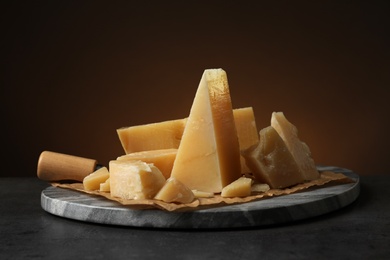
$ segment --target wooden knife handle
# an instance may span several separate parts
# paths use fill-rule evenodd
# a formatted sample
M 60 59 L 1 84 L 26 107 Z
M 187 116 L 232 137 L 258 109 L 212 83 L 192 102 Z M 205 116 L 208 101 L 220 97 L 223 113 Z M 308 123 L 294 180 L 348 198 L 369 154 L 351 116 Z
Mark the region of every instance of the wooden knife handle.
M 45 151 L 41 153 L 38 162 L 37 171 L 37 175 L 39 179 L 47 181 L 57 181 L 70 180 L 82 182 L 84 178 L 91 173 L 96 170 L 97 164 L 96 160 L 71 155 L 63 154 L 49 151 Z

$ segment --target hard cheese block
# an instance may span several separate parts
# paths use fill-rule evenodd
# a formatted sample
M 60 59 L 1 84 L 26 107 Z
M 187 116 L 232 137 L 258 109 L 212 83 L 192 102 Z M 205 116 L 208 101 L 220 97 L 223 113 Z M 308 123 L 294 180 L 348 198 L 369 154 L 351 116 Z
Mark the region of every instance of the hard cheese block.
M 173 148 L 178 148 L 181 140 L 186 121 L 185 119 L 179 119 L 175 120 L 172 120 L 156 123 L 126 127 L 121 128 L 116 130 L 123 148 L 126 154 L 143 151 L 152 150 L 168 149 Z
M 205 70 L 202 77 L 195 96 L 178 151 L 173 167 L 171 176 L 177 179 L 192 190 L 204 191 L 217 193 L 222 191 L 222 188 L 239 178 L 241 176 L 240 155 L 238 139 L 235 125 L 226 72 L 221 69 L 214 69 L 210 70 Z
M 183 134 L 187 118 L 183 119 L 173 120 L 143 125 L 121 128 L 117 130 L 117 133 L 125 153 L 128 154 L 142 151 L 178 148 Z M 233 113 L 239 144 L 240 150 L 244 150 L 257 143 L 259 139 L 254 113 L 252 107 L 247 107 L 243 108 L 234 109 Z M 241 173 L 249 173 L 249 168 L 245 165 L 243 157 L 241 160 Z
M 319 172 L 318 172 L 314 161 L 311 156 L 311 153 L 309 148 L 305 143 L 300 141 L 298 137 L 298 131 L 296 127 L 288 121 L 282 112 L 273 112 L 271 119 L 271 125 L 278 133 L 286 144 L 287 148 L 291 153 L 295 160 L 305 180 L 313 180 L 319 178 Z
M 121 161 L 125 161 L 138 160 L 148 163 L 153 163 L 162 173 L 167 180 L 170 177 L 174 161 L 177 153 L 177 149 L 171 148 L 173 149 L 165 149 L 145 151 L 132 153 L 118 157 L 117 160 Z
M 113 160 L 109 162 L 110 180 L 110 188 L 111 196 L 126 199 L 152 199 L 164 185 L 166 180 L 158 168 L 151 164 L 140 161 L 123 161 Z
M 221 194 L 222 197 L 244 197 L 249 196 L 251 195 L 251 191 L 252 179 L 250 178 L 244 177 L 240 177 L 240 178 L 228 185 L 223 188 Z
M 267 183 L 273 188 L 283 188 L 303 182 L 305 180 L 299 168 L 292 155 L 288 149 L 285 143 L 273 127 L 271 126 L 265 128 L 260 131 L 260 142 L 243 152 L 248 167 L 251 169 L 256 180 L 261 183 Z

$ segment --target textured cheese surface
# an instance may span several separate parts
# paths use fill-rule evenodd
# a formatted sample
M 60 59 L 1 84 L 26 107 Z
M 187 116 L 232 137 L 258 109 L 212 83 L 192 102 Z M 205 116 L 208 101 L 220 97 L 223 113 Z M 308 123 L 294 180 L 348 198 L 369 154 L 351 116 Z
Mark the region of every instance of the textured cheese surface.
M 194 195 L 192 191 L 182 183 L 174 178 L 169 178 L 166 182 L 165 184 L 157 194 L 154 199 L 161 200 L 167 202 L 171 202 L 188 203 L 192 202 L 194 199 Z
M 250 178 L 244 177 L 240 177 L 240 178 L 228 185 L 223 188 L 221 194 L 222 197 L 244 197 L 249 196 L 251 195 L 251 191 L 252 179 Z
M 311 156 L 311 153 L 309 147 L 305 143 L 300 141 L 298 137 L 298 132 L 296 127 L 288 121 L 282 112 L 273 112 L 271 119 L 271 125 L 279 134 L 286 144 L 291 153 L 298 165 L 306 181 L 307 180 L 313 180 L 319 178 L 319 172 L 318 172 L 314 161 Z
M 288 149 L 285 143 L 273 127 L 271 126 L 265 128 L 260 131 L 260 141 L 257 145 L 253 146 L 245 151 L 244 154 L 245 159 L 248 166 L 251 170 L 256 180 L 261 183 L 267 183 L 273 188 L 283 188 L 304 182 L 305 179 L 300 170 L 292 155 Z
M 187 118 L 167 121 L 157 123 L 121 128 L 117 130 L 118 136 L 126 154 L 144 151 L 174 148 L 178 148 L 183 134 Z M 233 110 L 233 114 L 239 143 L 240 150 L 244 150 L 257 143 L 259 139 L 254 113 L 252 107 L 246 107 L 244 108 L 238 108 Z M 249 173 L 249 169 L 245 164 L 245 160 L 241 156 L 241 173 Z
M 176 120 L 172 120 L 156 123 L 147 124 L 121 128 L 116 130 L 123 148 L 126 154 L 131 153 L 150 150 L 154 150 L 174 148 L 178 148 L 182 137 L 183 130 L 185 126 L 186 120 L 180 119 Z
M 100 189 L 98 190 L 105 192 L 110 192 L 110 179 L 108 178 L 104 183 L 100 183 Z
M 118 157 L 117 160 L 128 160 L 126 161 L 135 160 L 139 160 L 148 163 L 153 163 L 162 173 L 167 180 L 170 177 L 174 161 L 176 157 L 177 151 L 177 149 L 168 149 L 154 150 L 139 152 L 132 153 Z
M 197 190 L 217 193 L 222 191 L 222 188 L 239 178 L 241 176 L 240 155 L 238 139 L 235 124 L 226 73 L 221 69 L 211 69 L 204 72 L 195 96 L 178 151 L 173 167 L 171 175 L 180 181 L 192 190 Z
M 139 161 L 122 161 L 114 160 L 109 162 L 110 180 L 110 184 L 111 196 L 126 199 L 152 199 L 157 193 L 165 184 L 165 179 L 161 172 L 154 165 Z
M 109 177 L 109 172 L 107 168 L 106 167 L 102 167 L 87 176 L 83 179 L 83 183 L 84 189 L 89 191 L 94 190 L 99 190 L 100 188 L 100 184 L 105 182 Z

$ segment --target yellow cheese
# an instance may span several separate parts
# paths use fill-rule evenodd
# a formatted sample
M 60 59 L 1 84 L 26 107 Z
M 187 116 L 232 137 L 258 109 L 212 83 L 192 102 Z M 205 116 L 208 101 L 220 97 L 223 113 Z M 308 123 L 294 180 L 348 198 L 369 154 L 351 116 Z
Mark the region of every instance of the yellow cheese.
M 171 202 L 188 203 L 192 202 L 194 199 L 194 195 L 192 191 L 182 183 L 174 178 L 169 178 L 166 182 L 165 184 L 160 190 L 155 197 L 155 199 L 160 200 L 167 202 Z
M 204 72 L 195 96 L 178 151 L 173 167 L 171 175 L 180 181 L 192 190 L 198 190 L 217 193 L 222 191 L 222 188 L 239 178 L 241 176 L 240 155 L 239 146 L 226 73 L 221 69 L 211 69 Z
M 103 192 L 110 192 L 110 179 L 108 178 L 104 183 L 100 183 L 100 188 L 99 190 Z
M 254 114 L 252 107 L 245 107 L 247 108 L 234 109 L 233 111 L 237 133 L 239 141 L 240 150 L 245 150 L 259 141 L 259 137 Z M 241 173 L 249 173 L 250 169 L 246 165 L 244 157 L 241 156 Z
M 247 165 L 251 169 L 255 179 L 259 182 L 268 184 L 273 188 L 283 188 L 303 182 L 305 180 L 298 166 L 283 140 L 272 126 L 265 128 L 260 131 L 260 140 L 258 144 L 251 147 L 243 152 Z
M 155 150 L 174 148 L 178 148 L 183 134 L 187 118 L 182 119 L 173 120 L 143 125 L 128 127 L 117 129 L 117 133 L 125 153 L 128 154 L 142 151 Z M 259 139 L 254 113 L 252 107 L 247 107 L 243 108 L 234 109 L 233 113 L 239 144 L 240 150 L 244 150 L 257 143 Z M 245 164 L 244 158 L 241 158 L 241 173 L 248 173 L 249 169 Z
M 116 130 L 123 148 L 126 154 L 131 153 L 150 150 L 154 150 L 174 148 L 178 148 L 182 137 L 183 130 L 185 126 L 186 120 L 180 119 L 175 120 L 171 120 L 157 123 L 154 123 L 129 127 L 124 127 Z
M 317 169 L 313 159 L 312 159 L 310 150 L 308 146 L 298 138 L 298 131 L 296 127 L 288 121 L 282 112 L 273 112 L 271 119 L 271 125 L 279 134 L 285 143 L 297 163 L 300 170 L 301 170 L 305 180 L 313 180 L 319 178 L 319 173 Z
M 193 193 L 195 197 L 200 198 L 209 198 L 214 197 L 214 193 L 210 192 L 199 191 L 197 190 L 192 190 Z
M 268 184 L 260 183 L 256 183 L 252 184 L 251 188 L 251 192 L 265 192 L 269 190 L 270 190 L 270 186 Z
M 100 184 L 105 182 L 109 177 L 109 172 L 107 168 L 105 167 L 103 167 L 86 176 L 83 180 L 83 185 L 85 190 L 90 191 L 95 190 L 99 190 L 100 188 Z
M 173 165 L 173 163 L 176 157 L 177 151 L 177 149 L 168 149 L 154 150 L 138 152 L 128 154 L 118 157 L 117 160 L 128 160 L 126 161 L 135 160 L 139 160 L 148 163 L 153 163 L 162 173 L 167 180 L 170 177 Z
M 242 177 L 240 177 L 240 178 L 228 185 L 223 188 L 221 194 L 222 197 L 245 197 L 250 195 L 251 193 L 252 178 Z
M 157 193 L 165 184 L 165 179 L 161 172 L 154 165 L 139 161 L 123 161 L 113 160 L 109 162 L 110 178 L 110 191 L 112 196 L 124 199 L 152 199 Z

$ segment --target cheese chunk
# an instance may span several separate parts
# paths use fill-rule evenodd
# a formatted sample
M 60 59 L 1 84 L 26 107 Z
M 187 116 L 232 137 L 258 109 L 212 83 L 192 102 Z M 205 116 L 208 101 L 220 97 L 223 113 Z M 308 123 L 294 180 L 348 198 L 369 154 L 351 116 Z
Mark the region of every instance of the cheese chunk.
M 252 184 L 251 188 L 251 192 L 265 192 L 269 190 L 270 190 L 270 186 L 268 184 L 260 183 L 256 183 Z
M 153 163 L 162 173 L 167 180 L 170 177 L 173 165 L 173 163 L 176 157 L 177 151 L 177 149 L 168 149 L 154 150 L 138 152 L 132 153 L 118 157 L 117 160 L 121 160 L 119 161 L 126 160 L 128 161 L 133 160 L 139 160 L 148 163 Z
M 259 136 L 256 124 L 254 113 L 252 107 L 245 107 L 247 108 L 234 109 L 233 112 L 237 134 L 239 140 L 239 144 L 240 150 L 245 150 L 259 141 Z M 241 156 L 241 172 L 242 174 L 246 173 L 250 173 L 250 169 L 246 165 L 244 157 Z
M 197 190 L 192 190 L 193 193 L 195 197 L 200 198 L 209 198 L 214 197 L 214 193 L 210 192 L 199 191 Z
M 117 129 L 117 133 L 125 153 L 128 154 L 142 151 L 155 150 L 174 148 L 178 148 L 183 134 L 187 118 L 182 119 L 173 120 L 150 124 L 128 127 Z M 240 150 L 244 150 L 257 143 L 259 139 L 254 113 L 252 107 L 246 107 L 244 108 L 238 108 L 233 110 L 233 114 L 239 143 Z M 249 173 L 249 169 L 245 164 L 245 160 L 241 156 L 241 173 Z
M 99 190 L 103 192 L 110 192 L 110 179 L 108 178 L 104 183 L 100 183 L 100 188 Z
M 126 154 L 143 151 L 152 150 L 156 150 L 174 148 L 178 148 L 181 140 L 186 121 L 187 120 L 181 119 L 172 120 L 156 123 L 154 123 L 129 127 L 124 127 L 116 130 L 123 148 Z
M 265 128 L 260 131 L 260 140 L 257 146 L 255 145 L 243 152 L 247 165 L 251 169 L 254 176 L 257 181 L 262 183 L 266 183 L 273 188 L 283 188 L 304 182 L 305 179 L 302 174 L 298 166 L 283 140 L 272 126 Z
M 107 168 L 105 167 L 103 167 L 86 176 L 83 180 L 83 185 L 85 190 L 90 191 L 95 190 L 99 190 L 100 188 L 100 184 L 105 182 L 109 177 L 109 172 Z
M 124 199 L 152 199 L 157 193 L 165 184 L 165 179 L 161 172 L 154 165 L 139 161 L 123 161 L 113 160 L 109 162 L 110 176 L 110 189 L 112 197 L 118 197 Z
M 240 178 L 228 185 L 223 188 L 221 194 L 222 197 L 245 197 L 250 195 L 251 193 L 252 178 L 242 177 L 240 177 Z
M 319 178 L 319 173 L 313 160 L 311 154 L 309 147 L 305 143 L 300 141 L 298 137 L 298 131 L 296 127 L 288 121 L 282 112 L 273 112 L 271 119 L 271 125 L 278 133 L 286 144 L 289 150 L 297 163 L 299 168 L 303 175 L 305 180 L 313 180 Z
M 241 176 L 240 155 L 238 139 L 235 124 L 226 73 L 221 69 L 211 69 L 204 72 L 195 96 L 178 151 L 172 170 L 171 176 L 177 179 L 192 190 L 198 190 L 217 193 L 222 191 L 222 188 L 229 184 Z
M 154 199 L 161 200 L 167 202 L 171 202 L 188 203 L 192 202 L 194 199 L 194 195 L 192 191 L 182 183 L 174 178 L 169 178 L 166 182 L 165 184 L 157 194 Z

